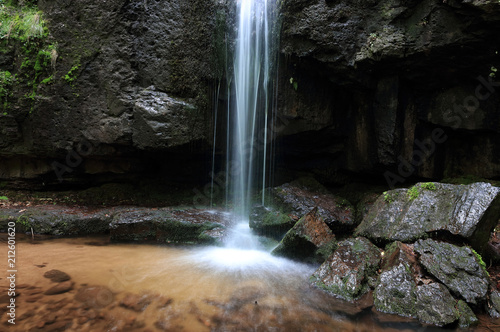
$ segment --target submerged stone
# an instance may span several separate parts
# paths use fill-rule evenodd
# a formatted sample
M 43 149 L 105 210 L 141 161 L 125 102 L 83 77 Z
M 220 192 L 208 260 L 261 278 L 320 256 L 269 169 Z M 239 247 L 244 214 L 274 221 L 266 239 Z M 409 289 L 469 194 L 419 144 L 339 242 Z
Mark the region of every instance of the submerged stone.
M 486 245 L 493 227 L 497 224 L 500 213 L 500 188 L 494 187 L 487 183 L 475 183 L 467 186 L 436 183 L 420 183 L 409 189 L 398 189 L 389 191 L 381 195 L 356 230 L 356 235 L 365 236 L 373 240 L 392 241 L 397 240 L 407 242 L 425 237 L 428 232 L 443 231 L 469 239 L 473 245 L 481 250 Z
M 59 270 L 54 269 L 44 273 L 44 277 L 49 279 L 53 282 L 62 282 L 70 280 L 71 278 L 68 274 L 64 272 Z
M 464 298 L 467 302 L 475 304 L 485 299 L 488 291 L 489 281 L 488 275 L 477 254 L 470 247 L 459 247 L 452 244 L 442 242 L 438 242 L 431 239 L 417 241 L 415 245 L 415 251 L 420 254 L 419 261 L 426 269 L 430 273 L 450 289 L 450 290 Z
M 323 262 L 331 253 L 335 248 L 335 236 L 325 223 L 318 213 L 318 209 L 314 208 L 297 222 L 292 229 L 288 231 L 276 248 L 272 252 L 273 255 L 281 256 L 305 261 Z
M 337 249 L 318 269 L 311 277 L 311 281 L 314 285 L 331 293 L 336 296 L 349 301 L 352 301 L 360 297 L 369 290 L 368 282 L 369 278 L 375 275 L 380 263 L 380 250 L 365 238 L 350 238 L 339 243 Z

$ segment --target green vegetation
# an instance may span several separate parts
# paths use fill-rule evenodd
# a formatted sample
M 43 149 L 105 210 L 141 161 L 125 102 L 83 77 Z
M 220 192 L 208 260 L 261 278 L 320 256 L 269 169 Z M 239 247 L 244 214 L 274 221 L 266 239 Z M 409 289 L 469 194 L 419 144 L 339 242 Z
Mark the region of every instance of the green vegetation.
M 418 187 L 419 186 L 415 185 L 408 190 L 407 195 L 410 201 L 412 201 L 419 197 L 419 192 Z
M 0 200 L 8 200 L 8 197 L 4 196 L 0 196 Z
M 49 33 L 42 13 L 38 9 L 35 1 L 0 1 L 0 52 L 9 56 L 15 54 L 19 60 L 18 65 L 12 72 L 6 71 L 0 71 L 0 107 L 3 115 L 7 115 L 12 102 L 26 100 L 32 111 L 37 93 L 39 84 L 50 84 L 51 68 L 55 68 L 55 59 L 57 55 L 56 46 L 49 44 L 47 40 Z
M 392 194 L 393 193 L 390 193 L 386 191 L 386 192 L 383 193 L 384 197 L 384 201 L 390 204 L 391 203 L 393 202 L 395 198 L 394 197 Z
M 423 183 L 421 184 L 421 188 L 428 190 L 434 191 L 436 190 L 436 186 L 434 182 L 426 182 L 428 183 Z
M 81 65 L 78 61 L 68 72 L 64 77 L 64 78 L 68 84 L 72 85 L 74 80 L 77 78 L 78 74 L 78 70 L 80 69 Z
M 489 273 L 487 272 L 487 268 L 485 263 L 482 258 L 480 254 L 475 251 L 474 249 L 470 248 L 472 252 L 475 256 L 478 263 L 482 268 L 487 275 L 489 276 Z

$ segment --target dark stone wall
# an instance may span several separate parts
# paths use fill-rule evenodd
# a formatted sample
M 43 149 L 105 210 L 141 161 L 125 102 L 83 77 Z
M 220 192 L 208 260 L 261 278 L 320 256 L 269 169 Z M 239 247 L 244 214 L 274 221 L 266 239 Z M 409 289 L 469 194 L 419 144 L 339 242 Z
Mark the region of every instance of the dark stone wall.
M 392 184 L 400 184 L 411 178 L 440 178 L 467 175 L 489 178 L 500 178 L 500 85 L 488 82 L 500 67 L 500 9 L 496 1 L 383 0 L 377 1 L 288 0 L 281 2 L 282 21 L 278 86 L 278 115 L 281 125 L 276 141 L 278 166 L 297 172 L 312 172 L 329 184 L 343 183 L 359 176 L 383 181 L 389 176 Z M 230 54 L 234 34 L 234 3 L 230 1 L 200 0 L 141 0 L 75 1 L 39 0 L 38 5 L 48 23 L 50 43 L 55 44 L 58 54 L 51 84 L 39 86 L 34 104 L 30 106 L 23 100 L 24 91 L 16 91 L 17 98 L 5 116 L 0 114 L 0 179 L 30 179 L 58 185 L 57 175 L 52 166 L 54 160 L 72 169 L 64 175 L 87 181 L 89 175 L 99 175 L 101 179 L 149 174 L 154 171 L 173 177 L 204 182 L 209 169 L 215 96 L 218 82 L 224 82 L 222 64 L 226 62 L 226 40 Z M 9 51 L 0 55 L 0 69 L 16 71 L 19 45 L 10 45 Z M 69 82 L 64 78 L 74 67 L 75 81 Z M 221 92 L 218 102 L 221 106 L 227 97 Z

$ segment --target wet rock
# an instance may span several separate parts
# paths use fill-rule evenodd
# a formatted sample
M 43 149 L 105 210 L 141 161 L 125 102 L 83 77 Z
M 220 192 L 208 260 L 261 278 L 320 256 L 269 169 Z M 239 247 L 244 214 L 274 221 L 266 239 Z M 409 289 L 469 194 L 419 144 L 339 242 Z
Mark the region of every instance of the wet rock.
M 75 300 L 82 302 L 87 306 L 93 308 L 97 308 L 97 309 L 106 307 L 113 302 L 115 297 L 113 292 L 109 288 L 105 286 L 85 286 L 77 290 L 79 291 L 75 295 Z
M 310 178 L 303 178 L 296 181 L 277 187 L 271 189 L 271 194 L 273 198 L 273 203 L 287 214 L 301 218 L 315 207 L 318 207 L 318 214 L 330 228 L 334 232 L 345 232 L 355 228 L 354 208 L 348 201 L 340 197 L 333 195 L 314 179 Z
M 478 319 L 472 310 L 467 304 L 467 303 L 461 300 L 459 300 L 456 305 L 456 309 L 459 317 L 458 323 L 461 328 L 466 328 L 472 326 L 477 325 L 479 321 Z
M 368 281 L 369 278 L 375 276 L 380 263 L 380 250 L 365 238 L 352 238 L 339 242 L 337 250 L 325 261 L 311 277 L 311 281 L 314 285 L 331 293 L 336 296 L 349 301 L 352 301 L 360 297 L 369 290 Z
M 111 240 L 118 241 L 151 241 L 167 243 L 193 243 L 216 244 L 220 243 L 225 234 L 225 223 L 229 222 L 223 213 L 192 209 L 186 210 L 154 209 L 137 208 L 133 209 L 124 209 L 114 214 L 110 227 Z
M 417 287 L 410 268 L 406 263 L 399 263 L 398 265 L 386 271 L 381 273 L 378 279 L 378 283 L 374 291 L 374 304 L 377 310 L 386 313 L 395 314 L 406 317 L 411 317 L 415 318 L 417 316 L 416 305 L 416 289 Z
M 63 282 L 71 279 L 71 277 L 67 274 L 66 273 L 59 270 L 54 269 L 44 273 L 44 277 L 49 279 L 53 282 Z
M 430 283 L 432 284 L 418 286 L 416 292 L 416 311 L 418 319 L 422 322 L 439 326 L 443 326 L 454 322 L 459 318 L 458 313 L 455 307 L 457 302 L 451 295 L 446 287 L 438 283 Z
M 439 231 L 444 231 L 469 239 L 471 243 L 479 248 L 483 248 L 487 242 L 493 227 L 497 224 L 500 213 L 500 188 L 494 187 L 487 183 L 475 183 L 467 186 L 436 183 L 420 183 L 409 189 L 398 189 L 389 191 L 381 195 L 356 230 L 357 235 L 365 236 L 373 240 L 392 241 L 397 240 L 407 242 L 424 237 L 428 233 Z
M 277 240 L 281 240 L 286 232 L 290 230 L 299 219 L 293 218 L 288 214 L 268 207 L 260 206 L 254 206 L 250 215 L 249 222 L 250 228 L 260 235 L 273 238 Z
M 489 300 L 486 306 L 487 311 L 491 317 L 496 318 L 500 318 L 500 292 L 496 290 L 493 290 L 489 296 Z
M 109 230 L 109 223 L 111 220 L 107 214 L 100 211 L 94 211 L 83 208 L 75 208 L 56 206 L 42 206 L 40 207 L 28 207 L 21 210 L 17 209 L 5 209 L 0 216 L 0 231 L 7 229 L 7 222 L 12 219 L 22 221 L 15 226 L 21 232 L 31 232 L 31 228 L 35 234 L 63 235 L 67 236 L 74 235 L 103 234 Z
M 133 145 L 141 149 L 150 149 L 167 148 L 182 145 L 200 139 L 204 138 L 203 122 L 203 118 L 195 115 L 202 115 L 195 106 L 184 101 L 175 99 L 163 92 L 155 90 L 154 86 L 143 90 L 137 95 L 133 111 L 132 132 Z
M 314 208 L 297 222 L 291 230 L 287 232 L 282 240 L 272 252 L 273 255 L 281 256 L 306 261 L 312 261 L 323 262 L 331 253 L 336 248 L 335 237 L 318 213 L 318 208 Z
M 431 239 L 417 241 L 415 245 L 415 251 L 420 254 L 419 260 L 426 270 L 444 284 L 453 292 L 461 296 L 469 303 L 475 304 L 486 299 L 489 285 L 489 279 L 485 267 L 481 263 L 482 260 L 468 247 L 460 247 L 447 243 L 435 241 Z
M 74 283 L 70 281 L 64 281 L 66 282 L 62 282 L 50 288 L 43 293 L 46 295 L 55 295 L 64 293 L 69 291 L 73 289 L 73 287 Z
M 149 305 L 152 301 L 153 300 L 151 295 L 147 294 L 142 295 L 132 294 L 127 294 L 124 299 L 120 302 L 120 306 L 138 312 L 144 311 Z

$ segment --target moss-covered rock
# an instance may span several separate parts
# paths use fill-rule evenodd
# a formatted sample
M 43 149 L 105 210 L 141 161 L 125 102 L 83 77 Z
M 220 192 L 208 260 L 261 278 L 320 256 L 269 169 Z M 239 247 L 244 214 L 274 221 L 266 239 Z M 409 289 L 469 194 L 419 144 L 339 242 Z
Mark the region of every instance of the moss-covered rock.
M 297 222 L 285 235 L 279 244 L 272 252 L 273 255 L 281 256 L 304 261 L 315 262 L 323 262 L 331 253 L 330 249 L 335 249 L 335 236 L 319 215 L 318 208 L 314 208 Z
M 439 283 L 430 283 L 432 284 L 418 286 L 416 292 L 416 311 L 418 319 L 422 322 L 439 326 L 442 326 L 450 324 L 456 321 L 459 317 L 457 310 L 455 307 L 457 302 L 452 296 L 446 287 Z
M 317 206 L 318 214 L 322 217 L 324 221 L 335 233 L 340 232 L 346 232 L 352 230 L 355 226 L 355 209 L 346 199 L 329 193 L 328 190 L 312 178 L 301 178 L 301 179 L 271 189 L 271 194 L 274 205 L 280 210 L 294 217 L 300 218 Z
M 369 278 L 375 276 L 380 262 L 380 250 L 365 238 L 351 238 L 338 243 L 338 247 L 335 251 L 318 269 L 311 277 L 311 282 L 317 287 L 327 291 L 337 297 L 350 301 L 357 299 L 366 293 L 370 288 L 368 285 Z
M 399 263 L 398 265 L 380 274 L 377 285 L 373 294 L 375 308 L 379 311 L 386 313 L 395 314 L 406 317 L 417 318 L 416 301 L 416 291 L 417 287 L 410 268 L 406 263 Z
M 471 248 L 466 246 L 460 247 L 449 243 L 439 242 L 430 239 L 418 241 L 415 245 L 415 251 L 420 254 L 419 260 L 426 270 L 445 285 L 453 292 L 459 295 L 469 303 L 475 304 L 486 299 L 489 285 L 489 277 L 484 267 L 478 257 Z
M 250 228 L 260 235 L 273 238 L 279 241 L 283 238 L 283 235 L 293 227 L 298 220 L 294 219 L 289 215 L 281 211 L 262 206 L 253 206 L 249 221 Z
M 456 305 L 456 308 L 459 319 L 458 321 L 461 328 L 465 328 L 476 325 L 479 323 L 478 319 L 472 310 L 467 303 L 461 300 L 459 300 Z
M 469 239 L 472 245 L 480 251 L 485 248 L 491 232 L 497 223 L 500 212 L 500 188 L 494 187 L 487 183 L 475 183 L 467 186 L 436 183 L 419 183 L 409 189 L 398 189 L 389 191 L 381 195 L 356 230 L 356 234 L 380 241 L 393 241 L 397 240 L 407 242 L 425 237 L 430 233 L 438 231 L 444 231 Z

